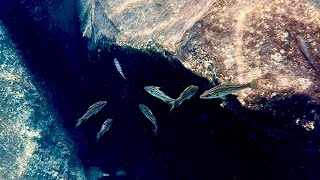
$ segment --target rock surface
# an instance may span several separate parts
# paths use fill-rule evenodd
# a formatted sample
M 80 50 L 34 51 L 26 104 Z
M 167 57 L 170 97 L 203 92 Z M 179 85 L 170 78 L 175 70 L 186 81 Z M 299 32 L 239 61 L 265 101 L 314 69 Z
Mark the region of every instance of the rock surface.
M 36 88 L 34 80 L 23 63 L 23 58 L 10 38 L 10 34 L 0 20 L 0 97 L 1 95 L 0 109 L 0 179 L 71 179 L 84 179 L 83 168 L 74 154 L 74 148 L 73 143 L 59 123 L 57 116 L 47 103 L 46 99 L 42 96 L 41 91 Z
M 234 38 L 233 31 L 224 31 L 214 26 L 217 22 L 210 25 L 202 23 L 213 11 L 217 14 L 228 11 L 230 19 L 241 18 L 230 11 L 246 8 L 246 4 L 241 4 L 234 1 L 210 1 L 210 8 L 204 11 L 200 8 L 206 8 L 204 1 L 193 1 L 175 2 L 157 1 L 172 9 L 161 8 L 166 18 L 171 13 L 177 13 L 177 17 L 187 16 L 187 21 L 182 17 L 179 21 L 171 20 L 162 20 L 163 26 L 172 25 L 172 29 L 166 27 L 158 26 L 156 35 L 146 33 L 137 38 L 131 38 L 123 32 L 125 25 L 120 26 L 103 11 L 115 10 L 116 5 L 122 5 L 124 12 L 130 12 L 138 4 L 145 1 L 112 1 L 108 4 L 104 4 L 100 1 L 79 2 L 79 8 L 86 7 L 81 16 L 85 17 L 90 10 L 89 26 L 82 27 L 85 36 L 92 37 L 93 43 L 106 42 L 99 40 L 106 38 L 119 44 L 126 44 L 143 49 L 139 50 L 115 45 L 109 46 L 110 51 L 96 50 L 88 61 L 86 43 L 79 32 L 74 34 L 71 30 L 76 24 L 66 24 L 73 14 L 60 19 L 60 11 L 65 11 L 72 1 L 56 0 L 40 1 L 34 0 L 22 0 L 14 10 L 1 6 L 0 16 L 9 31 L 3 31 L 4 43 L 0 44 L 4 49 L 0 54 L 3 70 L 1 76 L 1 96 L 5 97 L 1 107 L 0 136 L 5 137 L 1 144 L 0 168 L 1 179 L 75 179 L 94 178 L 114 179 L 117 175 L 125 174 L 127 179 L 261 179 L 261 173 L 265 179 L 319 179 L 318 166 L 320 140 L 318 131 L 306 132 L 319 127 L 319 106 L 312 104 L 306 104 L 308 97 L 300 95 L 281 99 L 281 95 L 275 96 L 268 101 L 263 99 L 258 102 L 264 105 L 256 111 L 245 108 L 237 101 L 235 96 L 229 96 L 228 102 L 222 109 L 220 100 L 205 101 L 198 98 L 192 98 L 170 113 L 168 105 L 149 95 L 142 88 L 147 85 L 159 86 L 172 97 L 178 97 L 182 90 L 192 84 L 199 86 L 197 97 L 206 89 L 212 86 L 209 82 L 186 69 L 177 61 L 169 61 L 158 53 L 145 51 L 145 46 L 169 50 L 188 67 L 188 63 L 193 65 L 190 69 L 205 77 L 211 78 L 211 70 L 201 68 L 213 64 L 223 80 L 222 72 L 229 73 L 224 76 L 229 77 L 231 69 L 223 70 L 224 54 L 232 50 L 220 52 Z M 74 127 L 76 119 L 82 115 L 92 103 L 101 100 L 107 100 L 109 105 L 76 130 Z M 139 103 L 145 103 L 157 117 L 159 124 L 159 134 L 155 137 L 150 133 L 152 126 L 138 109 Z M 115 118 L 115 123 L 97 144 L 95 137 L 105 119 L 110 117 Z M 202 48 L 215 48 L 204 43 L 220 43 L 216 54 L 200 54 Z M 128 80 L 124 80 L 113 65 L 113 58 L 118 59 Z M 208 37 L 200 29 L 215 27 L 212 36 Z M 199 11 L 201 22 L 192 18 L 192 9 Z M 161 34 L 171 41 L 160 41 L 155 38 Z M 48 90 L 44 96 L 41 90 L 52 87 L 54 93 Z M 77 151 L 68 137 L 69 133 L 77 146 Z M 144 25 L 155 27 L 159 19 L 153 22 Z M 54 114 L 48 104 L 47 97 L 54 108 Z M 11 42 L 8 36 L 10 32 L 16 43 Z M 4 15 L 2 8 L 11 12 Z M 35 81 L 32 76 L 46 81 Z M 81 161 L 81 166 L 74 156 L 78 156 Z M 227 20 L 224 25 L 234 26 Z M 129 14 L 123 20 L 135 16 Z M 28 62 L 28 72 L 26 66 L 22 62 Z M 83 174 L 82 166 L 88 171 Z M 140 32 L 143 28 L 136 27 Z M 16 50 L 15 44 L 22 55 Z M 173 9 L 178 7 L 179 12 Z M 192 7 L 186 8 L 190 3 Z M 64 124 L 60 125 L 60 119 Z
M 83 24 L 82 31 L 84 35 L 97 41 L 104 37 L 111 40 L 120 45 L 128 45 L 139 49 L 143 49 L 151 44 L 158 49 L 171 52 L 183 65 L 197 74 L 210 80 L 214 70 L 217 78 L 221 80 L 231 79 L 235 82 L 241 83 L 248 82 L 256 78 L 260 80 L 260 90 L 244 90 L 237 94 L 241 103 L 251 107 L 257 107 L 253 100 L 260 96 L 269 99 L 276 95 L 286 96 L 296 94 L 309 95 L 314 103 L 320 99 L 320 85 L 319 72 L 315 71 L 299 50 L 296 38 L 297 34 L 303 36 L 310 44 L 310 51 L 315 61 L 314 65 L 320 68 L 320 25 L 319 1 L 297 0 L 249 0 L 245 1 L 237 0 L 188 0 L 158 1 L 136 0 L 82 0 L 79 4 Z

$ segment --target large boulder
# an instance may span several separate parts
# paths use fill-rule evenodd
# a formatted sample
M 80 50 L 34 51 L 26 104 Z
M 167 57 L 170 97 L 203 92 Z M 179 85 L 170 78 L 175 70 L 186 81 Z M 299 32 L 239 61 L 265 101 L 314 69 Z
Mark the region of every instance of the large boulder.
M 0 20 L 0 97 L 1 95 L 0 107 L 0 179 L 14 180 L 15 179 L 85 179 L 83 167 L 76 156 L 73 142 L 66 131 L 62 127 L 61 122 L 59 117 L 48 103 L 42 89 L 37 88 L 37 83 L 26 67 L 24 59 L 20 52 L 11 38 L 11 34 L 3 24 Z
M 108 39 L 110 43 L 125 45 L 144 50 L 151 45 L 155 50 L 164 52 L 169 51 L 176 58 L 182 62 L 184 66 L 197 74 L 210 80 L 217 78 L 222 81 L 229 79 L 238 83 L 245 83 L 257 78 L 260 82 L 259 90 L 244 90 L 237 94 L 241 103 L 253 108 L 260 106 L 253 100 L 262 97 L 269 99 L 277 95 L 281 97 L 302 94 L 311 97 L 311 102 L 318 102 L 320 86 L 319 74 L 302 55 L 298 48 L 296 36 L 300 34 L 310 45 L 309 51 L 313 57 L 315 66 L 320 70 L 319 39 L 320 33 L 319 1 L 297 0 L 290 1 L 284 0 L 249 0 L 245 1 L 237 0 L 230 1 L 214 0 L 185 0 L 157 1 L 135 0 L 79 0 L 79 9 L 83 35 L 88 37 L 95 43 L 104 38 Z

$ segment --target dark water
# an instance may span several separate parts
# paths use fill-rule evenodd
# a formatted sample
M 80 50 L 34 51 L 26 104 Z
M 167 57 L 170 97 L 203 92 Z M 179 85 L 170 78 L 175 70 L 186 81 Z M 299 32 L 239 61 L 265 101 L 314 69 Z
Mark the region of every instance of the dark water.
M 101 51 L 99 55 L 95 53 L 88 53 L 86 39 L 82 38 L 81 33 L 77 32 L 71 36 L 59 29 L 49 30 L 40 23 L 34 20 L 20 3 L 12 1 L 0 7 L 0 18 L 8 28 L 26 60 L 26 64 L 39 83 L 37 88 L 41 88 L 53 106 L 62 117 L 61 121 L 77 145 L 77 153 L 85 168 L 96 166 L 113 176 L 105 179 L 188 180 L 227 179 L 320 179 L 320 160 L 319 162 L 320 139 L 318 131 L 307 132 L 294 124 L 294 117 L 311 116 L 310 110 L 320 108 L 308 103 L 308 97 L 300 96 L 291 97 L 281 100 L 276 99 L 268 101 L 261 99 L 261 103 L 266 106 L 259 111 L 254 111 L 243 108 L 232 94 L 229 98 L 229 104 L 224 108 L 220 107 L 221 100 L 201 100 L 197 97 L 205 90 L 212 86 L 207 80 L 194 74 L 185 68 L 177 61 L 169 61 L 160 54 L 152 52 L 148 53 L 126 47 L 111 46 L 109 51 Z M 170 97 L 176 97 L 188 86 L 194 84 L 200 88 L 194 99 L 185 102 L 178 108 L 169 113 L 169 106 L 161 101 L 151 96 L 144 91 L 143 87 L 147 85 L 160 86 Z M 108 102 L 105 108 L 86 122 L 78 129 L 74 128 L 75 122 L 93 102 L 104 100 Z M 137 106 L 141 103 L 147 105 L 157 118 L 159 128 L 157 137 L 152 135 L 152 125 L 143 115 Z M 113 127 L 95 144 L 95 137 L 102 124 L 108 118 L 114 118 Z M 114 57 L 118 59 L 128 80 L 122 78 L 115 68 L 113 62 Z M 113 177 L 119 169 L 127 171 L 127 177 Z

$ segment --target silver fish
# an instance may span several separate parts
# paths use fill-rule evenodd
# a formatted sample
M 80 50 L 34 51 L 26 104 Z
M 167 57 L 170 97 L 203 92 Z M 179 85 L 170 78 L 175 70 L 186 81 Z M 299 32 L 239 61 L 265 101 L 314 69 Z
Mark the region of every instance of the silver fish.
M 100 101 L 98 102 L 97 102 L 90 106 L 84 115 L 78 119 L 75 128 L 76 126 L 76 128 L 80 126 L 82 122 L 86 121 L 88 119 L 93 115 L 97 113 L 105 106 L 107 102 L 105 101 Z
M 96 137 L 96 141 L 98 141 L 103 134 L 110 129 L 111 125 L 112 125 L 113 121 L 112 119 L 107 119 L 102 125 L 102 126 L 100 130 L 97 134 Z
M 301 53 L 303 54 L 306 60 L 308 60 L 314 70 L 319 71 L 319 70 L 316 66 L 314 62 L 314 60 L 311 55 L 309 51 L 307 43 L 303 38 L 302 36 L 298 35 L 297 36 L 297 41 L 298 41 Z
M 253 80 L 252 82 L 244 84 L 222 84 L 214 87 L 204 92 L 200 97 L 202 99 L 208 99 L 217 98 L 226 99 L 226 95 L 231 94 L 240 90 L 247 88 L 251 88 L 256 89 L 257 87 L 257 80 Z
M 114 59 L 114 63 L 117 70 L 122 77 L 126 80 L 126 78 L 123 72 L 119 62 L 115 57 Z
M 154 126 L 155 127 L 153 131 L 154 135 L 158 134 L 157 133 L 157 128 L 158 128 L 157 126 L 156 117 L 154 116 L 149 108 L 143 104 L 139 104 L 139 107 L 142 112 L 145 116 L 146 117 L 149 119 Z
M 183 102 L 186 100 L 190 99 L 198 90 L 199 89 L 198 86 L 192 85 L 188 87 L 179 95 L 179 96 L 175 101 L 174 106 L 171 108 L 176 107 L 178 107 Z
M 174 100 L 176 100 L 172 98 L 165 94 L 164 92 L 160 90 L 160 87 L 154 86 L 145 86 L 144 88 L 147 92 L 153 96 L 158 98 L 167 103 L 172 107 L 174 104 Z

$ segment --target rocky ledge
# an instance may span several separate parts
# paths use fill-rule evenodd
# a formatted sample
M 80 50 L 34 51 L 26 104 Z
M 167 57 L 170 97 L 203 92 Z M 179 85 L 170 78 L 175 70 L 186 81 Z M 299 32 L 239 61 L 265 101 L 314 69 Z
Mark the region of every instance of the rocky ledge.
M 125 45 L 144 50 L 148 47 L 154 47 L 157 51 L 170 52 L 173 58 L 180 60 L 185 67 L 197 74 L 210 80 L 216 78 L 223 82 L 227 79 L 240 83 L 248 82 L 256 78 L 260 81 L 258 90 L 244 90 L 237 94 L 238 99 L 242 104 L 252 108 L 260 107 L 256 100 L 262 97 L 268 99 L 275 97 L 286 97 L 294 95 L 308 95 L 311 102 L 319 102 L 320 83 L 319 74 L 299 50 L 298 42 L 296 40 L 297 35 L 302 36 L 308 43 L 310 52 L 316 68 L 320 70 L 320 25 L 319 1 L 311 0 L 248 0 L 244 1 L 236 0 L 177 0 L 165 1 L 129 0 L 84 0 L 79 3 L 80 11 L 80 17 L 83 22 L 82 31 L 84 35 L 97 42 L 105 37 L 118 45 Z

